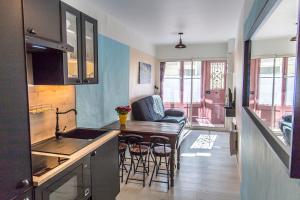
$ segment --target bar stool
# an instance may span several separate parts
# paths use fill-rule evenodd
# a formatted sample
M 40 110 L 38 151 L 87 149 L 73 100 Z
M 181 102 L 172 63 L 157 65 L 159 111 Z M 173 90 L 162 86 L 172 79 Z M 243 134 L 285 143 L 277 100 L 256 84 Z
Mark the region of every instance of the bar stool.
M 142 144 L 143 140 L 143 137 L 138 135 L 130 134 L 132 135 L 126 135 L 126 139 L 130 155 L 131 159 L 130 169 L 129 170 L 125 184 L 127 184 L 129 179 L 130 180 L 143 181 L 143 187 L 145 187 L 145 177 L 148 173 L 146 165 L 147 161 L 147 156 L 149 152 L 149 147 Z M 131 175 L 132 167 L 134 171 L 134 175 L 137 172 L 141 172 L 143 175 L 143 179 L 131 178 L 130 177 L 130 173 Z M 142 165 L 142 171 L 137 171 L 138 167 L 140 167 L 139 164 L 140 162 Z M 139 161 L 135 167 L 135 161 L 134 163 L 135 158 Z
M 119 167 L 121 171 L 120 179 L 121 177 L 121 182 L 123 182 L 124 173 L 125 172 L 123 171 L 128 172 L 126 167 L 125 164 L 125 158 L 126 160 L 125 156 L 127 148 L 126 137 L 122 136 L 124 135 L 119 135 L 119 159 L 120 157 L 119 162 Z
M 152 154 L 154 157 L 154 166 L 151 177 L 149 185 L 150 187 L 152 183 L 152 181 L 157 182 L 163 183 L 167 183 L 169 190 L 170 174 L 169 163 L 171 155 L 171 150 L 170 145 L 169 138 L 161 136 L 152 136 L 150 137 L 151 149 Z M 165 181 L 153 180 L 153 176 L 155 172 L 157 177 L 158 174 L 166 175 L 167 177 L 167 181 Z M 165 163 L 165 167 L 166 173 L 163 173 L 159 171 L 164 169 L 160 169 L 160 167 L 162 163 Z M 165 158 L 165 162 L 162 162 L 162 158 Z M 158 163 L 158 159 L 159 157 L 159 161 Z

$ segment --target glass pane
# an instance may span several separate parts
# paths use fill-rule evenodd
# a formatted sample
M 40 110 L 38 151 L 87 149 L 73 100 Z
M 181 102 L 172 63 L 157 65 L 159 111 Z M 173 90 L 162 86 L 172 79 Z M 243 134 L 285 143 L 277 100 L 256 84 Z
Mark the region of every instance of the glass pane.
M 289 27 L 289 20 L 297 22 L 298 4 L 298 0 L 285 0 L 280 2 L 256 31 L 251 38 L 251 58 L 249 107 L 264 123 L 271 131 L 278 141 L 285 145 L 290 145 L 291 137 L 293 126 L 292 120 L 293 118 L 293 102 L 295 78 L 295 56 L 297 53 L 297 41 L 292 40 L 293 36 L 297 36 L 297 26 Z M 270 31 L 267 33 L 270 27 L 276 27 L 289 32 L 279 37 L 278 31 Z M 285 13 L 289 16 L 289 19 L 276 20 L 276 16 L 278 12 Z M 287 1 L 289 3 L 294 3 L 289 9 L 286 5 Z M 290 57 L 286 55 L 292 55 Z
M 68 78 L 79 78 L 79 74 L 78 69 L 79 69 L 78 62 L 78 58 L 77 39 L 77 17 L 74 15 L 68 12 L 66 12 L 66 17 L 67 39 L 67 43 L 73 47 L 74 47 L 74 52 L 69 52 L 67 53 L 68 61 Z
M 49 200 L 73 200 L 77 199 L 78 195 L 78 191 L 77 189 L 78 185 L 77 180 L 77 176 L 74 176 L 61 186 L 50 194 L 49 196 Z
M 168 62 L 166 63 L 165 72 L 163 86 L 163 96 L 164 102 L 171 103 L 180 103 L 180 80 L 181 82 L 180 75 L 180 62 Z
M 85 23 L 85 32 L 86 50 L 86 78 L 93 78 L 95 77 L 95 73 L 94 53 L 94 25 L 91 23 L 87 21 Z
M 262 105 L 272 105 L 272 101 L 273 83 L 273 78 L 259 78 L 259 82 L 258 89 L 259 90 L 258 103 Z
M 191 83 L 193 71 L 192 66 L 192 62 L 184 62 L 184 77 L 183 94 L 183 103 L 185 103 L 189 104 L 191 101 Z
M 202 88 L 201 79 L 201 61 L 194 61 L 193 64 L 193 93 L 192 99 L 193 103 L 200 103 L 201 99 L 201 93 L 202 91 L 201 86 Z
M 292 57 L 288 58 L 288 63 L 286 79 L 286 88 L 285 105 L 288 106 L 292 106 L 293 104 L 294 86 L 295 68 L 295 57 Z
M 224 77 L 225 75 L 225 63 L 223 62 L 214 62 L 210 64 L 211 68 L 210 79 L 210 86 L 211 90 L 222 90 L 224 89 L 225 81 Z

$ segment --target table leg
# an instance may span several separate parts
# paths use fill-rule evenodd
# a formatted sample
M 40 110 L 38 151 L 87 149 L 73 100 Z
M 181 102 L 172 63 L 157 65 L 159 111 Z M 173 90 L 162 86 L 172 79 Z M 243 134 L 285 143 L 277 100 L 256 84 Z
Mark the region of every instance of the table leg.
M 174 171 L 175 165 L 174 167 L 175 163 L 175 150 L 173 147 L 171 151 L 170 167 L 171 184 L 171 187 L 175 186 L 174 185 Z
M 180 145 L 177 149 L 177 168 L 179 171 L 180 167 Z

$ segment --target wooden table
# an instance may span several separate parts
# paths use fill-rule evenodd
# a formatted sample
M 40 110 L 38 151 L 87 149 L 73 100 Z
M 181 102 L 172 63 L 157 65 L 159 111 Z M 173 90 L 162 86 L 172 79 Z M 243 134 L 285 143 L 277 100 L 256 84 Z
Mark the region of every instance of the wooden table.
M 171 186 L 173 187 L 174 185 L 174 180 L 175 160 L 175 152 L 177 148 L 177 169 L 179 169 L 180 163 L 179 164 L 180 160 L 179 158 L 180 150 L 179 145 L 177 145 L 178 139 L 182 128 L 179 124 L 160 122 L 137 121 L 128 121 L 126 122 L 126 126 L 120 126 L 119 122 L 117 121 L 116 121 L 102 128 L 102 129 L 107 130 L 120 130 L 122 134 L 135 134 L 140 135 L 144 137 L 145 141 L 149 141 L 150 137 L 151 136 L 156 135 L 168 137 L 170 141 L 172 152 L 171 150 L 170 167 Z

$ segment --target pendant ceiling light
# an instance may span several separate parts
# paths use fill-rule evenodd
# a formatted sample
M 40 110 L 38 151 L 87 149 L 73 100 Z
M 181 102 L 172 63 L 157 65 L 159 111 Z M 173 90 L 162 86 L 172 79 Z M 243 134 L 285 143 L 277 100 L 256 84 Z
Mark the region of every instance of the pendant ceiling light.
M 297 40 L 296 36 L 293 37 L 289 40 L 292 42 L 298 41 Z
M 186 48 L 186 45 L 182 43 L 182 37 L 183 33 L 181 32 L 179 33 L 178 33 L 180 38 L 179 41 L 179 43 L 174 47 L 180 49 Z

